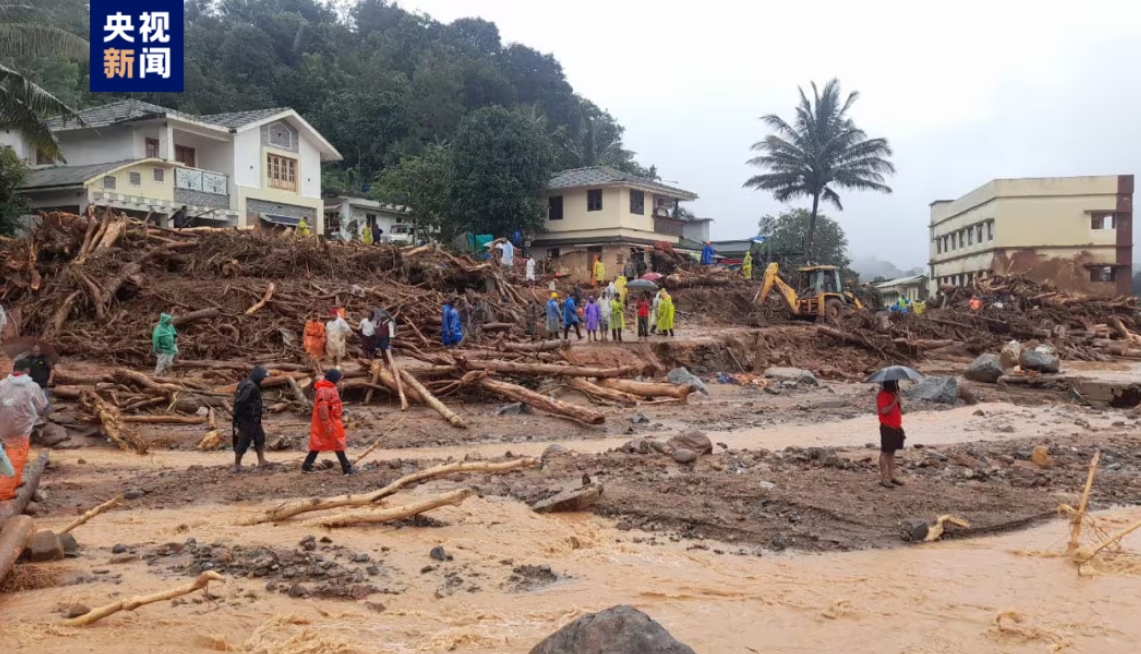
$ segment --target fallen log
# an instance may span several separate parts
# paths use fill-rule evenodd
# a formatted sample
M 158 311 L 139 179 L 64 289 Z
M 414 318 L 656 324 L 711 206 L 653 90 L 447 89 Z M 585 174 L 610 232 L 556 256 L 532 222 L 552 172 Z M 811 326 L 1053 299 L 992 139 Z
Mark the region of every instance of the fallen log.
M 289 386 L 291 380 L 295 383 L 305 380 L 304 388 L 308 386 L 310 381 L 310 373 L 306 372 L 291 372 L 277 375 L 271 375 L 263 380 L 260 385 L 260 389 L 277 388 Z M 236 382 L 231 384 L 213 389 L 214 393 L 226 395 L 234 395 L 240 382 Z
M 393 371 L 401 406 L 401 411 L 407 411 L 409 407 L 408 401 L 403 386 L 402 377 L 400 371 L 396 366 L 394 359 L 391 354 L 390 350 L 384 350 L 384 355 L 389 367 Z
M 482 462 L 458 462 L 442 464 L 406 475 L 395 480 L 382 488 L 367 494 L 349 494 L 326 498 L 314 498 L 289 502 L 266 511 L 261 515 L 241 521 L 237 524 L 248 526 L 270 522 L 278 522 L 308 512 L 323 511 L 346 506 L 364 506 L 375 503 L 398 492 L 405 487 L 422 481 L 451 474 L 480 472 L 496 474 L 538 465 L 539 461 L 533 458 L 521 458 L 498 463 Z
M 28 541 L 35 532 L 35 524 L 30 516 L 18 515 L 6 521 L 0 521 L 0 582 L 2 582 L 12 570 L 22 554 Z
M 484 389 L 515 402 L 521 402 L 543 411 L 578 421 L 587 424 L 597 425 L 605 422 L 605 415 L 590 408 L 571 404 L 545 396 L 518 385 L 491 379 L 484 377 L 478 381 Z
M 120 611 L 133 611 L 145 605 L 168 600 L 206 588 L 211 581 L 225 582 L 225 577 L 213 571 L 202 572 L 194 581 L 167 590 L 145 595 L 141 595 L 117 601 L 94 609 L 83 615 L 66 622 L 66 626 L 87 626 Z
M 248 374 L 256 364 L 233 361 L 191 360 L 176 360 L 173 366 L 178 367 L 217 370 L 231 370 Z M 260 364 L 271 372 L 310 372 L 310 367 L 305 364 L 275 362 Z M 176 317 L 175 321 L 176 325 L 178 321 Z
M 1083 522 L 1085 518 L 1093 482 L 1100 458 L 1100 450 L 1096 450 L 1089 465 L 1087 479 L 1076 510 L 1071 517 L 1071 535 L 1067 547 L 1067 554 L 1071 554 L 1078 549 Z
M 288 387 L 295 400 L 296 400 L 307 413 L 312 411 L 313 407 L 311 402 L 306 397 L 297 381 L 292 377 L 286 376 Z
M 172 323 L 175 327 L 179 327 L 201 320 L 210 320 L 219 317 L 221 313 L 220 309 L 214 307 L 205 309 L 193 311 L 178 315 L 173 319 Z
M 602 379 L 597 382 L 600 386 L 642 397 L 652 398 L 659 397 L 665 397 L 674 398 L 686 402 L 688 398 L 696 389 L 693 385 L 684 385 L 661 382 L 642 382 L 620 379 Z
M 38 488 L 49 458 L 48 450 L 41 450 L 36 460 L 29 465 L 25 466 L 22 477 L 22 482 L 16 491 L 16 497 L 0 504 L 0 527 L 3 527 L 8 520 L 23 513 Z
M 499 349 L 505 352 L 517 352 L 530 353 L 552 351 L 570 347 L 570 341 L 552 340 L 540 341 L 523 343 L 509 342 L 500 344 Z
M 100 514 L 105 512 L 118 505 L 124 499 L 124 495 L 118 495 L 110 500 L 99 505 L 87 511 L 78 517 L 57 533 L 60 535 L 70 533 L 71 531 L 87 522 Z
M 245 315 L 249 316 L 254 314 L 266 305 L 271 299 L 275 290 L 275 283 L 270 282 L 264 295 L 259 301 L 246 310 Z
M 128 415 L 126 416 L 120 416 L 119 421 L 125 423 L 158 424 L 181 424 L 194 425 L 207 423 L 207 418 L 198 416 L 164 415 Z
M 421 384 L 421 382 L 404 370 L 400 370 L 395 373 L 418 394 L 422 402 L 436 411 L 454 427 L 466 430 L 467 426 L 463 419 L 453 412 Z M 396 388 L 401 388 L 398 383 Z
M 568 380 L 568 384 L 573 388 L 587 395 L 589 399 L 601 400 L 618 404 L 624 406 L 633 406 L 637 404 L 640 398 L 634 395 L 617 390 L 596 385 L 585 379 L 576 377 Z
M 453 491 L 418 502 L 411 504 L 378 510 L 353 511 L 319 518 L 302 523 L 302 526 L 319 526 L 329 528 L 334 528 L 365 524 L 376 524 L 395 521 L 415 516 L 433 509 L 448 505 L 458 505 L 475 493 L 470 489 L 465 488 Z
M 102 427 L 102 432 L 122 449 L 128 451 L 133 451 L 139 454 L 145 454 L 148 449 L 147 443 L 133 433 L 123 427 L 123 417 L 116 407 L 109 405 L 93 392 L 84 392 L 80 399 L 80 403 L 83 408 L 97 418 Z
M 466 369 L 498 372 L 500 373 L 603 378 L 621 377 L 636 372 L 637 367 L 628 365 L 614 368 L 595 368 L 580 366 L 567 366 L 555 364 L 535 363 L 524 363 L 494 360 L 480 361 L 461 360 L 457 362 Z

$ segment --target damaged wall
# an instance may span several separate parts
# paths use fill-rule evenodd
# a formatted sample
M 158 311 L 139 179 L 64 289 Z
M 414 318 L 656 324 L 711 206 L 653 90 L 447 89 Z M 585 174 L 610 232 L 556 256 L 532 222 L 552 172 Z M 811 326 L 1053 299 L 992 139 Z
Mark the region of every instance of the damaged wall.
M 1061 249 L 1039 250 L 1025 249 L 1008 251 L 1000 250 L 995 253 L 992 272 L 1001 275 L 1023 273 L 1035 281 L 1041 283 L 1050 282 L 1060 289 L 1072 293 L 1110 297 L 1118 294 L 1116 276 L 1111 281 L 1092 281 L 1091 267 L 1101 263 L 1108 266 L 1114 264 L 1113 251 L 1092 253 L 1087 250 Z

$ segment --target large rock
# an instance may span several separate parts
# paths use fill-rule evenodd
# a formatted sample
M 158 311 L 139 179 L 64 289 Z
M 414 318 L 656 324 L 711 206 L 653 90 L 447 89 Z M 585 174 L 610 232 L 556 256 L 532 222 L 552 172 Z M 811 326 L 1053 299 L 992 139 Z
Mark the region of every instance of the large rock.
M 953 405 L 959 397 L 959 385 L 956 377 L 928 377 L 905 393 L 912 399 L 924 400 L 933 402 Z
M 970 364 L 964 376 L 968 379 L 974 381 L 988 383 L 997 383 L 998 379 L 1004 374 L 1004 370 L 1000 356 L 993 354 L 987 353 L 979 356 Z
M 1058 373 L 1060 370 L 1060 361 L 1058 357 L 1052 354 L 1035 349 L 1024 349 L 1021 353 L 1019 361 L 1021 368 L 1024 370 L 1036 371 L 1042 373 Z
M 69 435 L 67 429 L 60 425 L 50 422 L 46 422 L 39 430 L 36 440 L 38 444 L 44 447 L 54 447 L 69 439 Z
M 1000 350 L 1000 360 L 1003 368 L 1008 369 L 1012 368 L 1019 364 L 1022 349 L 1021 344 L 1017 341 L 1010 341 Z
M 683 367 L 672 369 L 667 375 L 667 379 L 670 383 L 694 386 L 698 391 L 705 395 L 710 395 L 703 381 Z
M 674 450 L 685 449 L 692 451 L 699 456 L 704 455 L 710 455 L 713 451 L 713 444 L 706 434 L 700 431 L 687 431 L 672 437 L 666 444 Z
M 679 448 L 673 452 L 673 457 L 674 461 L 680 464 L 691 464 L 697 461 L 699 457 L 696 453 L 691 450 L 683 448 Z
M 596 483 L 591 483 L 579 488 L 563 491 L 550 498 L 537 502 L 531 506 L 533 510 L 539 513 L 562 512 L 577 512 L 586 511 L 598 501 L 603 491 L 603 485 Z
M 586 615 L 572 622 L 545 639 L 531 650 L 529 654 L 696 654 L 692 648 L 675 640 L 661 625 L 644 613 L 630 606 L 622 605 L 598 613 Z
M 802 369 L 789 367 L 772 367 L 765 370 L 764 376 L 779 381 L 788 381 L 800 383 L 808 385 L 817 385 L 818 382 L 814 374 L 810 371 Z
M 38 563 L 62 560 L 65 556 L 64 548 L 58 536 L 53 531 L 43 530 L 34 533 L 29 540 L 25 549 L 24 555 L 30 562 Z

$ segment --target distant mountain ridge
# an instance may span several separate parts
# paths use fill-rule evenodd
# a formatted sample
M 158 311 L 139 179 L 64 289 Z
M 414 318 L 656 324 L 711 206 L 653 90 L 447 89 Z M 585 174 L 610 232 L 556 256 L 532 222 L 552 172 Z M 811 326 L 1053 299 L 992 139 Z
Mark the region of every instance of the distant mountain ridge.
M 918 267 L 907 270 L 902 270 L 892 263 L 887 261 L 883 261 L 873 256 L 853 258 L 850 268 L 856 271 L 860 276 L 861 281 L 869 282 L 878 277 L 886 279 L 892 279 L 914 275 L 924 274 L 924 270 Z

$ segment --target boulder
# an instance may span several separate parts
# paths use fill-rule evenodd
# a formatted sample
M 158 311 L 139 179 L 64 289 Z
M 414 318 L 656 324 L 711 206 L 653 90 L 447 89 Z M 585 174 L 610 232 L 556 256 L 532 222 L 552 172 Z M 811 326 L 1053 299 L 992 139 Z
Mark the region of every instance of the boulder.
M 989 383 L 997 383 L 998 379 L 1004 374 L 1003 366 L 999 356 L 994 354 L 987 353 L 979 356 L 970 364 L 964 376 L 969 380 L 978 382 Z
M 1036 371 L 1042 373 L 1058 373 L 1060 370 L 1060 360 L 1056 355 L 1036 349 L 1024 349 L 1021 353 L 1019 361 L 1021 368 L 1024 370 Z
M 1036 465 L 1042 468 L 1046 468 L 1052 466 L 1052 460 L 1049 453 L 1049 448 L 1044 445 L 1039 445 L 1034 448 L 1030 456 L 1030 460 Z
M 66 556 L 78 556 L 79 546 L 75 538 L 70 534 L 63 534 L 58 537 L 64 550 Z
M 61 560 L 65 557 L 64 549 L 57 534 L 48 530 L 42 530 L 34 533 L 28 541 L 24 554 L 28 561 L 35 563 L 40 563 Z
M 47 447 L 54 447 L 69 439 L 68 431 L 62 426 L 51 422 L 47 422 L 39 429 L 37 441 L 40 446 Z
M 901 522 L 900 526 L 902 539 L 909 542 L 923 542 L 926 538 L 929 532 L 929 525 L 926 520 L 918 519 L 909 519 Z
M 686 464 L 691 464 L 697 461 L 698 455 L 690 449 L 680 448 L 673 451 L 673 458 L 677 463 L 685 465 Z
M 644 613 L 630 606 L 622 605 L 597 613 L 586 615 L 572 622 L 545 639 L 531 650 L 529 654 L 696 654 L 692 648 L 675 640 L 661 625 Z
M 532 509 L 539 513 L 564 512 L 577 512 L 586 511 L 598 501 L 603 491 L 602 484 L 592 483 L 582 487 L 563 491 L 551 497 L 533 504 Z
M 699 456 L 712 454 L 713 450 L 713 445 L 711 440 L 701 431 L 687 431 L 673 437 L 667 442 L 667 446 L 675 450 L 680 449 L 686 449 L 690 450 Z
M 959 399 L 959 385 L 956 377 L 928 377 L 905 393 L 912 399 L 924 400 L 933 402 L 953 405 Z
M 1019 364 L 1022 349 L 1019 341 L 1011 341 L 1002 347 L 1000 354 L 1000 358 L 1001 364 L 1004 369 L 1009 369 L 1014 367 Z
M 818 382 L 814 374 L 810 371 L 802 369 L 789 367 L 772 367 L 765 370 L 764 376 L 778 381 L 802 383 L 808 385 L 817 385 Z
M 556 443 L 551 443 L 543 452 L 541 456 L 543 460 L 554 457 L 570 455 L 572 453 L 563 445 Z
M 683 367 L 672 369 L 666 377 L 670 383 L 694 386 L 699 392 L 705 395 L 710 395 L 703 381 Z

